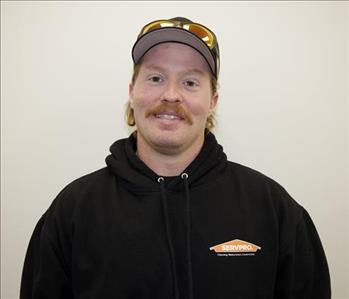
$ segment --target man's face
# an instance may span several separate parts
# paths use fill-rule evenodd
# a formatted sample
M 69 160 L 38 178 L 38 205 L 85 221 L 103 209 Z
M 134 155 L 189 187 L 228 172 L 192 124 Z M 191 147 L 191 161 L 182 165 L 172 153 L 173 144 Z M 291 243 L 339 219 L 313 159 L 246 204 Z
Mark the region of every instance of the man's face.
M 133 109 L 137 128 L 138 145 L 147 146 L 159 152 L 170 154 L 180 153 L 193 146 L 201 146 L 204 138 L 205 121 L 216 105 L 218 95 L 212 95 L 209 66 L 201 55 L 195 50 L 188 46 L 177 43 L 165 43 L 156 46 L 147 52 L 142 61 L 138 75 L 133 85 L 130 85 L 130 104 Z

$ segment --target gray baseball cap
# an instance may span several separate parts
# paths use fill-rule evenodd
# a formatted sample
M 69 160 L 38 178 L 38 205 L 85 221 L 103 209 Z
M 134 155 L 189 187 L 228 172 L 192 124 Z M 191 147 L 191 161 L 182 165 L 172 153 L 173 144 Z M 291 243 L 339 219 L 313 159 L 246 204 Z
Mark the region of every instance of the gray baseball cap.
M 139 34 L 135 43 L 132 49 L 132 57 L 135 64 L 139 63 L 142 57 L 153 47 L 159 44 L 169 42 L 175 42 L 187 45 L 198 51 L 204 58 L 208 64 L 212 73 L 216 79 L 218 78 L 219 68 L 219 49 L 217 40 L 215 34 L 209 29 L 201 24 L 195 23 L 186 18 L 181 17 L 177 17 L 167 20 L 162 20 L 154 21 L 144 26 Z

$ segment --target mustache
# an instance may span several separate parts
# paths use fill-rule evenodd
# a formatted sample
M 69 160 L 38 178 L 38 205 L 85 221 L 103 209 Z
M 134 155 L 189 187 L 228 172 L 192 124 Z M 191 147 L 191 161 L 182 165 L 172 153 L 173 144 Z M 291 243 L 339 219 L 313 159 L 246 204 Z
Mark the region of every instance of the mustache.
M 191 116 L 190 115 L 180 104 L 176 103 L 170 103 L 164 102 L 153 108 L 146 111 L 146 115 L 145 113 L 146 118 L 153 115 L 167 112 L 171 112 L 176 114 L 180 117 L 185 120 L 191 125 L 193 124 L 193 121 Z

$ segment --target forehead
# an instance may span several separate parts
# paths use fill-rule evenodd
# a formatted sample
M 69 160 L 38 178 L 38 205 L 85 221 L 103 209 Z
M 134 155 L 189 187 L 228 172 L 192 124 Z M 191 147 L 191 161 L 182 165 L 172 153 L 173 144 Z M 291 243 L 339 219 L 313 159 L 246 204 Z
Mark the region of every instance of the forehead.
M 210 74 L 210 69 L 208 64 L 202 55 L 197 51 L 191 47 L 180 43 L 169 42 L 160 44 L 150 49 L 144 56 L 142 60 L 142 65 L 146 66 L 150 66 L 169 67 L 172 69 L 196 69 L 204 73 Z

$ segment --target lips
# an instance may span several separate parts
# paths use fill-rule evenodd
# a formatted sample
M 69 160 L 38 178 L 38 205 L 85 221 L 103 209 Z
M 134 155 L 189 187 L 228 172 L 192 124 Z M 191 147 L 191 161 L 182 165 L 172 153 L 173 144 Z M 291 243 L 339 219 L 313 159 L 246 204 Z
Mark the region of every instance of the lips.
M 180 115 L 176 113 L 172 112 L 163 112 L 159 113 L 155 113 L 154 115 L 156 118 L 168 120 L 183 120 L 184 118 Z

